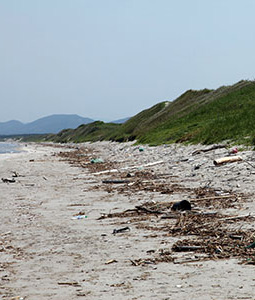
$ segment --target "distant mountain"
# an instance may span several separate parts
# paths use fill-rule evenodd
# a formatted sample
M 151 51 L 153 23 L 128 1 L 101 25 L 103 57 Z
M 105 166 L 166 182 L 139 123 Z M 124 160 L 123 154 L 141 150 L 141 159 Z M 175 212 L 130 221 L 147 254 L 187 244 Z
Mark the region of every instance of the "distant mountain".
M 0 135 L 10 135 L 31 134 L 59 133 L 58 132 L 64 129 L 70 128 L 72 129 L 76 128 L 82 124 L 88 124 L 94 121 L 94 120 L 76 115 L 56 114 L 58 115 L 52 115 L 44 117 L 32 122 L 25 124 L 19 121 L 13 120 L 6 122 L 0 122 Z
M 111 121 L 111 123 L 119 124 L 123 124 L 124 123 L 130 119 L 128 116 L 127 118 L 125 118 L 117 120 Z

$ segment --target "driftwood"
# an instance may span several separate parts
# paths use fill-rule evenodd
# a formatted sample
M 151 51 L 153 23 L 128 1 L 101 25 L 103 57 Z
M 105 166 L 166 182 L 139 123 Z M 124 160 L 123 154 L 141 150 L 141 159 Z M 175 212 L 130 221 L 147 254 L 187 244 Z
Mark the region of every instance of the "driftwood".
M 130 231 L 130 228 L 128 227 L 124 227 L 119 229 L 114 229 L 112 233 L 113 234 L 121 233 L 126 231 Z
M 242 160 L 241 156 L 228 156 L 230 157 L 225 157 L 217 159 L 216 159 L 212 162 L 214 162 L 214 165 L 220 165 L 225 163 L 229 163 L 238 161 L 242 161 Z
M 102 183 L 109 184 L 117 184 L 130 183 L 130 181 L 128 180 L 103 180 Z
M 165 162 L 161 160 L 161 161 L 152 162 L 144 165 L 135 166 L 125 167 L 118 169 L 114 169 L 101 171 L 99 172 L 93 173 L 93 175 L 99 175 L 107 173 L 112 173 L 116 172 L 123 171 L 131 169 L 135 169 L 142 168 L 164 163 Z
M 156 210 L 152 210 L 148 208 L 146 208 L 142 206 L 135 206 L 135 207 L 139 212 L 139 210 L 150 214 L 162 214 L 162 211 Z
M 173 262 L 175 264 L 181 264 L 188 263 L 197 262 L 203 260 L 205 260 L 209 258 L 208 254 L 207 256 L 199 257 L 183 257 L 174 259 Z
M 226 195 L 222 196 L 215 196 L 209 197 L 199 198 L 193 199 L 189 199 L 189 201 L 200 201 L 215 200 L 226 199 L 230 198 L 234 198 L 236 196 L 234 195 Z
M 235 216 L 224 218 L 218 219 L 221 221 L 237 220 L 248 218 L 255 218 L 251 215 L 250 214 L 246 215 L 240 216 Z
M 104 263 L 106 264 L 106 265 L 114 263 L 117 263 L 117 260 L 113 259 L 110 260 Z
M 174 251 L 179 252 L 191 251 L 195 251 L 200 250 L 205 248 L 201 246 L 174 246 L 173 249 Z
M 82 286 L 76 281 L 72 281 L 74 282 L 58 282 L 58 285 L 62 285 L 73 286 L 77 287 Z
M 205 149 L 200 149 L 193 152 L 192 155 L 200 154 L 202 152 L 207 152 L 218 149 L 222 148 L 226 148 L 226 145 L 221 144 L 219 145 L 213 145 L 212 147 Z

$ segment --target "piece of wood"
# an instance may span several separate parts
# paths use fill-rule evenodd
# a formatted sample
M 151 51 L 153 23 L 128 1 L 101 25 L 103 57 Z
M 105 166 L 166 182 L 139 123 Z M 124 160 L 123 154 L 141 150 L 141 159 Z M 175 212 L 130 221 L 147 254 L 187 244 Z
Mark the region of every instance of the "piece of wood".
M 148 208 L 146 208 L 142 206 L 136 206 L 134 207 L 138 210 L 140 210 L 147 213 L 154 214 L 161 214 L 164 212 L 156 210 L 152 210 Z
M 113 259 L 111 260 L 110 260 L 105 263 L 106 265 L 114 263 L 117 263 L 117 260 Z
M 214 165 L 221 165 L 226 163 L 230 163 L 238 161 L 242 161 L 242 157 L 240 156 L 228 156 L 230 157 L 225 157 L 217 159 L 216 159 L 212 162 L 214 162 Z
M 76 281 L 72 281 L 74 282 L 58 282 L 58 285 L 62 285 L 75 286 L 76 287 L 81 285 Z
M 222 148 L 226 148 L 226 145 L 221 144 L 219 145 L 214 145 L 211 147 L 204 149 L 200 149 L 193 152 L 192 155 L 194 155 L 198 154 L 202 152 L 207 152 L 218 149 Z
M 101 172 L 91 173 L 94 175 L 99 175 L 107 173 L 112 173 L 116 172 L 123 171 L 130 169 L 135 169 L 142 168 L 164 163 L 164 161 L 162 160 L 160 161 L 159 161 L 148 163 L 144 165 L 135 166 L 125 167 L 119 169 L 115 169 L 100 171 Z
M 114 229 L 113 232 L 113 234 L 121 233 L 126 231 L 130 231 L 130 228 L 128 227 L 124 227 L 119 229 Z
M 191 251 L 195 251 L 200 250 L 205 248 L 201 246 L 183 246 L 179 245 L 181 246 L 174 246 L 173 249 L 174 251 L 179 252 Z
M 234 220 L 243 219 L 249 217 L 253 218 L 255 217 L 249 214 L 247 215 L 239 216 L 235 216 L 224 218 L 219 219 L 219 221 L 223 221 Z
M 226 195 L 224 196 L 217 196 L 207 197 L 201 198 L 189 199 L 189 201 L 199 201 L 214 200 L 225 199 L 237 197 L 234 195 Z
M 128 180 L 103 180 L 102 183 L 107 184 L 117 184 L 130 183 L 130 181 Z

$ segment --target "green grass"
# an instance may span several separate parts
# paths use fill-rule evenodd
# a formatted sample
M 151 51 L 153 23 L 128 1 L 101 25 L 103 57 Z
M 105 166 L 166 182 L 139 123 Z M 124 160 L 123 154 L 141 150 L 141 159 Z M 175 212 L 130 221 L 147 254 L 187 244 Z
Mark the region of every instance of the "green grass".
M 234 143 L 248 145 L 255 145 L 255 124 L 254 120 L 255 112 L 255 81 L 241 81 L 231 86 L 224 86 L 214 90 L 204 89 L 200 91 L 189 90 L 172 102 L 161 102 L 139 113 L 123 124 L 118 124 L 99 122 L 79 126 L 77 129 L 70 129 L 64 130 L 56 135 L 51 135 L 46 138 L 56 142 L 79 142 L 105 140 L 124 141 L 136 140 L 140 143 L 155 145 L 178 142 L 189 143 L 200 143 L 207 144 L 218 143 L 227 140 Z
M 48 137 L 51 140 L 55 142 L 62 142 L 60 143 L 72 142 L 77 143 L 90 141 L 93 142 L 98 141 L 105 140 L 109 139 L 110 135 L 117 130 L 117 128 L 121 125 L 119 124 L 109 123 L 105 123 L 101 121 L 97 121 L 89 124 L 80 125 L 77 129 L 69 129 L 63 130 L 59 133 L 55 135 L 52 135 Z
M 204 105 L 198 106 L 195 110 L 190 112 L 183 117 L 170 119 L 151 131 L 140 137 L 138 142 L 158 144 L 162 143 L 179 142 L 201 143 L 208 144 L 221 142 L 225 140 L 231 140 L 239 143 L 252 144 L 255 136 L 255 124 L 254 120 L 255 110 L 255 83 L 253 82 L 247 86 L 222 96 Z

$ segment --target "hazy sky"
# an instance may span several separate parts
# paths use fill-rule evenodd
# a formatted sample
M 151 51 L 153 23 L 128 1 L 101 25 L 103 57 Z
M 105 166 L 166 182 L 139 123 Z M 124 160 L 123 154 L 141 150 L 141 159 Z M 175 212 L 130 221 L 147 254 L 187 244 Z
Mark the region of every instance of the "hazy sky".
M 0 0 L 0 122 L 15 119 L 25 122 L 29 122 L 44 116 L 57 113 L 76 114 L 94 119 L 113 120 L 133 115 L 159 102 L 166 100 L 173 100 L 188 89 L 216 88 L 222 85 L 232 84 L 242 79 L 255 79 L 255 0 L 94 0 Z

